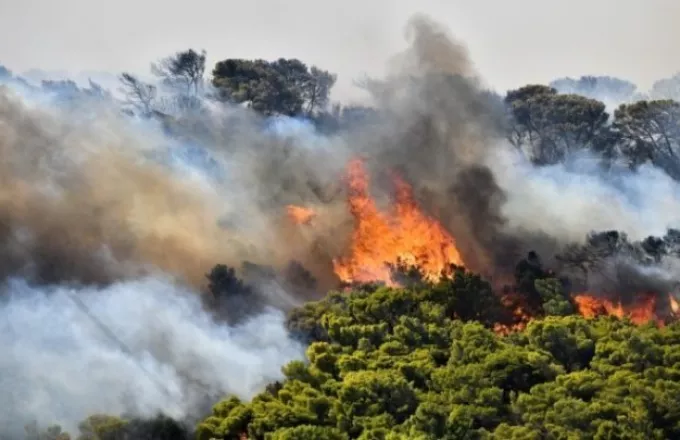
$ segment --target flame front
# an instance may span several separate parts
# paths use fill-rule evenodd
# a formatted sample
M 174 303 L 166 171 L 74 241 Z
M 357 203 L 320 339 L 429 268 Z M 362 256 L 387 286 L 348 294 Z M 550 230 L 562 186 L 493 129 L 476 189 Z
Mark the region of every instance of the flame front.
M 653 294 L 640 294 L 631 305 L 624 306 L 620 301 L 613 301 L 597 297 L 587 293 L 582 294 L 578 294 L 573 297 L 578 309 L 579 313 L 586 318 L 592 318 L 603 315 L 611 315 L 620 318 L 628 317 L 634 323 L 639 325 L 654 321 L 663 326 L 663 320 L 656 314 L 657 304 L 657 296 Z M 677 314 L 678 304 L 672 295 L 668 295 L 669 303 L 672 314 Z
M 349 256 L 334 261 L 334 271 L 343 282 L 360 282 L 383 281 L 389 285 L 395 285 L 389 266 L 400 262 L 418 266 L 427 279 L 435 280 L 452 264 L 462 265 L 462 260 L 453 239 L 436 220 L 421 212 L 413 197 L 411 187 L 401 178 L 395 177 L 396 196 L 394 205 L 389 213 L 381 212 L 369 194 L 369 180 L 361 160 L 350 161 L 347 172 L 349 208 L 355 222 L 350 249 Z

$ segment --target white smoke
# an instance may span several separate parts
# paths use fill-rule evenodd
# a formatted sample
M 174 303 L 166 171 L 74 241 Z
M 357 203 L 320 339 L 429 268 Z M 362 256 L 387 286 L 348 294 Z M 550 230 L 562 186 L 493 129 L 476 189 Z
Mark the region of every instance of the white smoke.
M 269 382 L 280 378 L 282 365 L 303 355 L 302 346 L 290 339 L 285 329 L 283 313 L 271 310 L 251 318 L 241 325 L 232 327 L 217 324 L 202 309 L 197 295 L 161 277 L 116 283 L 105 288 L 70 289 L 66 287 L 34 288 L 22 280 L 12 280 L 5 287 L 7 297 L 0 307 L 0 343 L 4 348 L 0 364 L 0 426 L 21 426 L 33 417 L 42 423 L 59 423 L 72 430 L 76 423 L 95 413 L 120 414 L 128 411 L 141 416 L 151 416 L 160 411 L 175 418 L 186 418 L 208 396 L 210 405 L 228 393 L 247 399 Z
M 503 209 L 511 228 L 543 232 L 558 239 L 573 242 L 581 242 L 589 232 L 615 229 L 627 233 L 631 239 L 643 239 L 650 235 L 663 236 L 668 228 L 680 226 L 680 185 L 660 169 L 645 165 L 636 171 L 625 169 L 614 169 L 604 172 L 598 165 L 599 159 L 593 155 L 581 154 L 564 163 L 541 167 L 535 166 L 517 152 L 509 148 L 498 148 L 497 154 L 490 157 L 487 163 L 493 170 L 499 184 L 507 192 L 508 200 Z

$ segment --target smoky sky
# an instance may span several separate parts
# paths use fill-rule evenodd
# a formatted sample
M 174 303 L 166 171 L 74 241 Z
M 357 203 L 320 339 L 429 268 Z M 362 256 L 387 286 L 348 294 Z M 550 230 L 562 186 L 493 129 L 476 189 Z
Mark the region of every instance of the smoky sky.
M 297 57 L 339 74 L 338 95 L 361 97 L 351 82 L 364 73 L 381 75 L 386 58 L 403 47 L 403 24 L 412 14 L 421 12 L 438 18 L 475 53 L 475 63 L 492 87 L 503 90 L 531 82 L 546 83 L 557 77 L 600 74 L 624 77 L 646 89 L 658 78 L 670 76 L 680 69 L 680 62 L 673 56 L 679 38 L 674 21 L 680 13 L 680 5 L 672 0 L 628 1 L 603 0 L 595 3 L 584 0 L 549 2 L 523 0 L 512 2 L 419 0 L 323 3 L 302 0 L 291 4 L 276 0 L 261 0 L 232 4 L 211 0 L 198 0 L 187 10 L 186 4 L 153 0 L 141 4 L 128 0 L 114 2 L 72 0 L 58 4 L 45 0 L 3 1 L 0 26 L 9 37 L 0 40 L 0 62 L 19 72 L 35 68 L 55 72 L 117 72 L 123 69 L 145 74 L 150 62 L 173 52 L 191 47 L 207 49 L 211 63 L 229 57 L 262 58 Z

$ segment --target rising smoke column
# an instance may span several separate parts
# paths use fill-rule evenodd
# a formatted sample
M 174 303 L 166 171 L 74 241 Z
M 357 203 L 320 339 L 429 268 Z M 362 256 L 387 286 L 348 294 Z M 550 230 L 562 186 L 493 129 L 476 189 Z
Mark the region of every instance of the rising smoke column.
M 369 82 L 368 86 L 381 116 L 379 122 L 353 134 L 359 140 L 348 144 L 359 146 L 374 183 L 372 191 L 377 200 L 395 197 L 389 175 L 396 171 L 412 188 L 416 200 L 425 213 L 437 218 L 453 237 L 463 261 L 469 269 L 493 276 L 498 271 L 508 273 L 529 246 L 522 240 L 505 233 L 506 218 L 500 212 L 506 196 L 486 162 L 502 147 L 503 107 L 498 97 L 485 90 L 464 45 L 451 38 L 446 29 L 425 17 L 416 15 L 408 25 L 409 47 L 393 60 L 391 74 L 386 78 Z

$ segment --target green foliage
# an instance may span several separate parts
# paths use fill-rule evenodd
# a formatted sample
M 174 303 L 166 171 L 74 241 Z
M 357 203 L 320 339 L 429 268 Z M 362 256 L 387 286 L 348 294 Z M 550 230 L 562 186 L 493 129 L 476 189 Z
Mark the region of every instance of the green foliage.
M 622 139 L 621 145 L 622 153 L 629 158 L 633 167 L 648 160 L 663 169 L 674 178 L 680 178 L 680 104 L 671 100 L 656 100 L 654 101 L 640 101 L 626 105 L 622 105 L 616 110 L 613 128 Z
M 565 293 L 562 284 L 559 280 L 552 278 L 547 279 L 539 279 L 535 280 L 535 289 L 542 299 L 542 307 L 545 315 L 555 315 L 562 316 L 569 315 L 574 313 L 574 308 Z
M 268 440 L 347 440 L 348 436 L 335 428 L 310 425 L 301 425 L 296 427 L 280 429 L 272 434 L 265 437 Z
M 290 116 L 303 115 L 312 115 L 326 107 L 331 89 L 336 80 L 336 76 L 313 66 L 309 68 L 300 60 L 282 58 L 272 62 L 260 60 L 228 59 L 217 63 L 213 71 L 213 84 L 220 92 L 222 97 L 236 103 L 247 103 L 253 109 L 265 115 L 273 115 L 278 114 Z
M 232 398 L 215 405 L 212 415 L 198 425 L 199 439 L 231 439 L 245 433 L 249 439 L 317 438 L 322 439 L 537 439 L 604 438 L 657 439 L 680 437 L 680 405 L 676 397 L 680 391 L 680 323 L 661 329 L 651 326 L 636 327 L 630 323 L 610 318 L 587 320 L 574 314 L 560 281 L 536 271 L 531 279 L 547 317 L 531 321 L 524 331 L 505 337 L 490 330 L 494 304 L 488 285 L 476 276 L 459 269 L 452 278 L 432 285 L 420 283 L 407 288 L 358 289 L 345 293 L 332 293 L 320 301 L 307 304 L 289 314 L 289 326 L 310 342 L 305 361 L 293 361 L 283 368 L 285 379 L 247 403 Z M 519 272 L 530 273 L 529 266 Z
M 564 159 L 567 155 L 582 149 L 601 151 L 606 148 L 605 142 L 609 140 L 608 115 L 605 111 L 605 105 L 599 101 L 574 94 L 559 94 L 556 89 L 541 85 L 529 85 L 507 93 L 505 100 L 510 112 L 510 120 L 508 138 L 515 146 L 524 151 L 538 164 L 554 164 Z
M 97 414 L 89 417 L 84 421 L 80 423 L 79 428 L 81 434 L 77 438 L 77 440 L 121 440 L 124 438 L 126 421 L 120 418 L 106 415 L 101 415 Z

